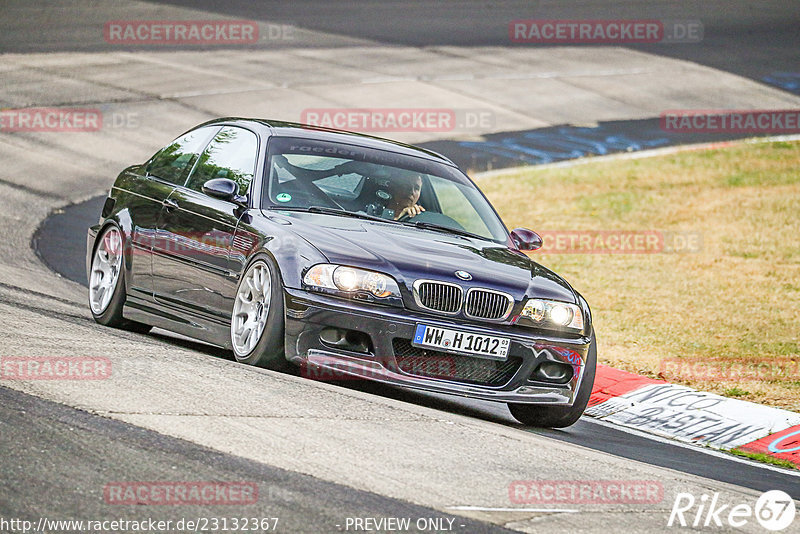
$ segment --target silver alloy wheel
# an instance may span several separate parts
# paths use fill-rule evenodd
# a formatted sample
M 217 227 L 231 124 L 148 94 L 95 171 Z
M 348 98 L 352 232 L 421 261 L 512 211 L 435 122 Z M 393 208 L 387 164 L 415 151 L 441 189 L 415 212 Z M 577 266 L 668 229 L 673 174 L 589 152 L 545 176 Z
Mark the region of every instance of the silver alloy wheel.
M 253 263 L 246 272 L 238 288 L 234 304 L 231 325 L 231 338 L 234 351 L 238 357 L 244 357 L 251 353 L 260 340 L 266 325 L 271 301 L 272 283 L 269 268 L 264 262 L 259 260 Z
M 122 240 L 120 232 L 116 227 L 112 226 L 102 236 L 97 246 L 92 262 L 89 286 L 89 297 L 91 310 L 96 316 L 105 312 L 113 296 L 120 274 L 122 262 Z

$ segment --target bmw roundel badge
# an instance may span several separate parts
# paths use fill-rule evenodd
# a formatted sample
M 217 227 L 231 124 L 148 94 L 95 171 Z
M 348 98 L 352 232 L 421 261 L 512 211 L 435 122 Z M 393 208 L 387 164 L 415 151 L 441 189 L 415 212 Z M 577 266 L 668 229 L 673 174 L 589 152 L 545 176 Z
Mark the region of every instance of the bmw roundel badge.
M 462 280 L 463 280 L 467 281 L 472 279 L 472 275 L 469 272 L 461 270 L 457 270 L 459 271 L 455 271 L 455 275 Z

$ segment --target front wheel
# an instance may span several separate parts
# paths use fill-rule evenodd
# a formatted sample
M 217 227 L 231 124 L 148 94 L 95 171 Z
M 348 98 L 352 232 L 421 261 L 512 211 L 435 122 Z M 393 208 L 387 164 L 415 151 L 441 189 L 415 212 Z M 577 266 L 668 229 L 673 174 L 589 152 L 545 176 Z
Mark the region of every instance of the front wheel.
M 526 425 L 540 427 L 563 428 L 574 424 L 582 415 L 588 403 L 592 390 L 596 371 L 597 353 L 596 337 L 593 330 L 591 341 L 584 368 L 584 376 L 574 402 L 572 406 L 546 406 L 531 404 L 508 403 L 508 407 L 511 413 L 517 420 Z
M 288 362 L 285 357 L 284 344 L 284 314 L 283 295 L 281 279 L 277 268 L 269 257 L 261 256 L 250 263 L 240 280 L 234 303 L 230 329 L 232 348 L 237 361 L 274 370 L 283 370 L 288 368 Z

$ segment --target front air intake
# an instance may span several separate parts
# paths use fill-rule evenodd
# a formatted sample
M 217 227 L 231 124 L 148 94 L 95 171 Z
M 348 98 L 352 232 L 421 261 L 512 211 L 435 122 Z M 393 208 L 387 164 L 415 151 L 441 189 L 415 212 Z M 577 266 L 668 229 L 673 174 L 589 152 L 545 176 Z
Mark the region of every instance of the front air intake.
M 457 285 L 444 282 L 418 280 L 414 285 L 414 296 L 417 304 L 424 309 L 446 314 L 455 314 L 460 311 L 463 298 L 463 291 L 461 287 Z
M 494 320 L 502 320 L 508 317 L 511 312 L 514 301 L 512 297 L 505 293 L 484 289 L 470 289 L 467 294 L 465 309 L 465 313 L 468 317 L 472 318 Z

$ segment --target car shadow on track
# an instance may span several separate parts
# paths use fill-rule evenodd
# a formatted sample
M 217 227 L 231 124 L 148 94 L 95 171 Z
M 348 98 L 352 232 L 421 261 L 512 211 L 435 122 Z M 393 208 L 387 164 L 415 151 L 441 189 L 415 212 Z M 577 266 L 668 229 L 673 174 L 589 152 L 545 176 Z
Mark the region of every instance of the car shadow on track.
M 200 341 L 163 330 L 155 329 L 148 334 L 149 337 L 154 338 L 164 343 L 177 347 L 200 352 L 212 356 L 231 361 L 236 361 L 232 351 L 223 349 Z
M 289 375 L 326 383 L 336 387 L 369 394 L 425 407 L 505 425 L 521 426 L 511 416 L 504 404 L 469 399 L 425 392 L 382 384 L 361 379 L 341 380 L 317 380 L 305 376 L 300 367 L 292 366 L 290 370 L 282 372 Z M 154 329 L 149 336 L 169 345 L 196 351 L 218 358 L 230 361 L 236 361 L 233 352 L 160 329 Z

